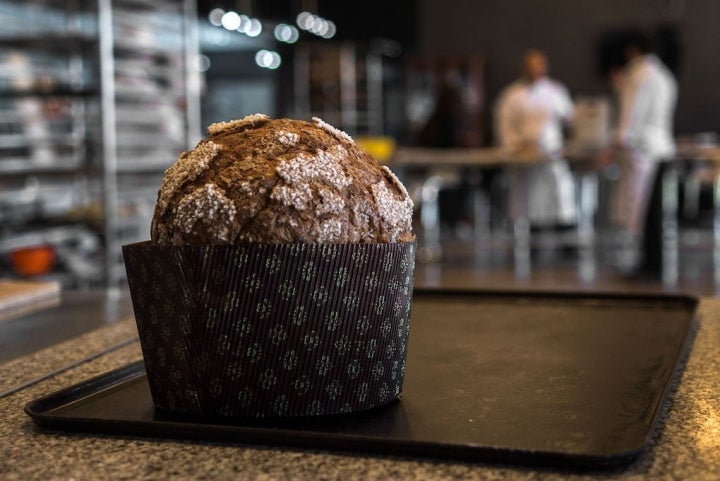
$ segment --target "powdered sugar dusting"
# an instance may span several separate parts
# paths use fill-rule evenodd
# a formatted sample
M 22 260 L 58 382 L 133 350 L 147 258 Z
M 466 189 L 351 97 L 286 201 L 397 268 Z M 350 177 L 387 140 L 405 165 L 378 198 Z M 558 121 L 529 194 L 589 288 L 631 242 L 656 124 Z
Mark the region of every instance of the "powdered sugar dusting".
M 279 130 L 276 135 L 278 142 L 289 147 L 293 146 L 297 144 L 299 140 L 299 134 L 291 132 L 284 130 Z
M 330 186 L 340 190 L 351 183 L 351 179 L 345 175 L 340 160 L 348 154 L 342 146 L 334 146 L 326 151 L 318 150 L 314 156 L 303 153 L 288 161 L 284 161 L 277 166 L 276 172 L 281 179 L 273 190 L 270 197 L 288 206 L 293 205 L 298 211 L 308 208 L 313 199 L 310 185 L 317 180 L 322 180 Z
M 402 233 L 410 230 L 413 204 L 411 200 L 407 196 L 400 198 L 396 197 L 387 187 L 385 182 L 381 181 L 371 186 L 372 192 L 378 207 L 378 213 L 382 220 L 382 226 L 387 231 L 390 242 L 395 242 Z
M 322 222 L 315 230 L 315 235 L 318 243 L 330 243 L 337 242 L 342 236 L 342 222 L 339 220 L 334 218 Z
M 321 119 L 317 117 L 313 117 L 312 120 L 316 125 L 329 133 L 339 139 L 354 143 L 352 137 L 345 132 L 327 123 Z
M 241 181 L 241 182 L 237 184 L 242 193 L 248 195 L 252 194 L 254 190 L 250 182 L 246 181 Z
M 218 242 L 230 242 L 237 233 L 229 231 L 235 220 L 237 213 L 235 205 L 225 194 L 223 190 L 213 183 L 209 183 L 195 190 L 190 194 L 181 199 L 177 206 L 174 222 L 177 228 L 184 233 L 192 233 L 196 223 L 200 221 L 213 227 L 212 231 Z
M 328 189 L 320 189 L 319 192 L 322 202 L 316 207 L 315 211 L 316 215 L 331 214 L 337 214 L 343 211 L 345 204 L 344 200 L 334 192 Z
M 267 121 L 271 118 L 265 114 L 256 113 L 256 114 L 249 115 L 241 119 L 224 122 L 213 123 L 208 127 L 207 131 L 209 135 L 215 135 L 226 132 L 234 131 L 247 126 L 254 126 L 258 123 Z
M 391 170 L 386 166 L 382 166 L 382 168 L 386 173 L 390 179 L 393 184 L 399 189 L 403 196 L 409 199 L 410 197 L 405 187 L 399 180 Z
M 310 205 L 312 198 L 312 192 L 308 184 L 295 186 L 289 185 L 276 185 L 269 198 L 280 201 L 283 205 L 292 206 L 299 211 L 305 210 Z
M 197 145 L 195 149 L 190 152 L 183 153 L 177 161 L 170 167 L 165 172 L 158 200 L 159 215 L 162 215 L 166 210 L 171 200 L 178 190 L 185 184 L 194 180 L 208 168 L 210 163 L 218 154 L 221 150 L 221 146 L 211 141 L 206 141 Z

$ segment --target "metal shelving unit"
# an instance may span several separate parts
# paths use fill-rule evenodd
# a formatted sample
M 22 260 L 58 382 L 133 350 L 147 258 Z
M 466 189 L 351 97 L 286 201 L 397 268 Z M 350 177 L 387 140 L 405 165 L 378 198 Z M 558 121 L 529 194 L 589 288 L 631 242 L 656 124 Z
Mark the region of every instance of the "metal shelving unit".
M 29 2 L 0 1 L 0 135 L 0 255 L 16 248 L 43 242 L 55 243 L 59 254 L 67 251 L 67 241 L 81 230 L 86 257 L 81 274 L 61 277 L 76 286 L 98 284 L 115 285 L 124 278 L 120 245 L 148 238 L 150 219 L 162 173 L 174 160 L 200 138 L 199 74 L 193 66 L 197 53 L 197 20 L 194 0 L 158 1 L 130 0 L 38 0 Z M 73 203 L 59 198 L 64 184 L 66 191 L 75 192 Z M 97 237 L 99 249 L 89 250 L 88 234 Z M 46 208 L 58 202 L 68 210 Z
M 319 117 L 353 135 L 379 135 L 383 133 L 383 65 L 380 55 L 367 52 L 354 43 L 328 44 L 316 42 L 308 42 L 297 46 L 295 56 L 295 115 L 299 118 Z

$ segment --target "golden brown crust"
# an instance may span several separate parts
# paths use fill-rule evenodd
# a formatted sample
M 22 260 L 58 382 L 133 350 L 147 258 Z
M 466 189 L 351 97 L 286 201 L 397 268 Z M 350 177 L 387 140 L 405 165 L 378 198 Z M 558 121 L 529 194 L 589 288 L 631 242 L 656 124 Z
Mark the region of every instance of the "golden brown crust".
M 317 119 L 310 122 L 285 119 L 271 119 L 258 114 L 235 121 L 212 125 L 209 129 L 210 137 L 200 142 L 196 148 L 182 156 L 166 173 L 158 198 L 151 230 L 152 240 L 157 243 L 174 245 L 260 242 L 273 243 L 317 243 L 392 242 L 412 240 L 411 224 L 412 204 L 404 188 L 389 170 L 378 165 L 376 161 L 354 144 L 350 137 Z

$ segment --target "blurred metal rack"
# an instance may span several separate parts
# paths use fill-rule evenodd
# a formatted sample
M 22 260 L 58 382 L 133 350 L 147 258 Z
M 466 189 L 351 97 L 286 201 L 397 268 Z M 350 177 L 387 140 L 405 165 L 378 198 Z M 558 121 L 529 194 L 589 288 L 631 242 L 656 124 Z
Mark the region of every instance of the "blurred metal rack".
M 295 56 L 295 115 L 299 118 L 319 117 L 352 135 L 379 135 L 383 133 L 383 63 L 380 55 L 366 51 L 355 43 L 328 44 L 317 42 L 308 42 L 297 46 Z
M 19 247 L 48 243 L 67 256 L 65 264 L 82 265 L 74 275 L 57 274 L 74 287 L 100 283 L 113 286 L 124 278 L 120 246 L 147 237 L 152 211 L 162 173 L 174 160 L 200 138 L 199 74 L 193 65 L 197 55 L 197 20 L 194 0 L 147 1 L 143 0 L 37 0 L 25 2 L 0 0 L 0 137 L 0 257 Z M 88 235 L 97 239 L 98 253 L 89 248 Z M 82 260 L 75 253 L 88 254 Z

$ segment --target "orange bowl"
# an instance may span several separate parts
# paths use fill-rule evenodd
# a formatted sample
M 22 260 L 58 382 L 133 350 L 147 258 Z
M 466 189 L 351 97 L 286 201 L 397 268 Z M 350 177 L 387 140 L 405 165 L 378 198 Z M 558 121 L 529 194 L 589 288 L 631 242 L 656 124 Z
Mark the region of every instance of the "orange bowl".
M 19 275 L 24 276 L 35 276 L 48 273 L 52 268 L 55 262 L 55 251 L 53 247 L 49 245 L 42 245 L 17 249 L 10 252 L 10 259 L 13 270 Z

